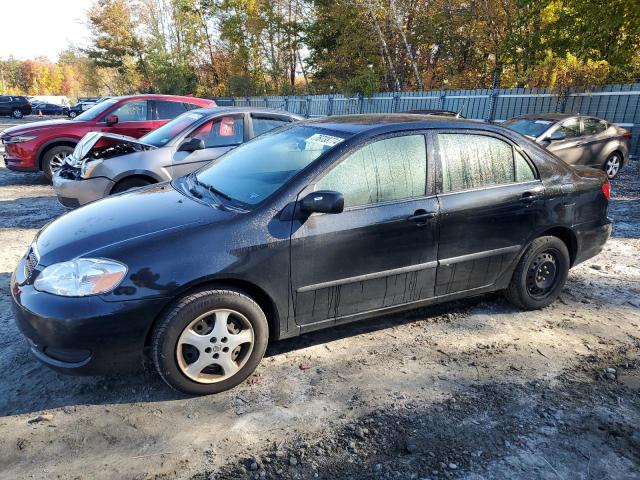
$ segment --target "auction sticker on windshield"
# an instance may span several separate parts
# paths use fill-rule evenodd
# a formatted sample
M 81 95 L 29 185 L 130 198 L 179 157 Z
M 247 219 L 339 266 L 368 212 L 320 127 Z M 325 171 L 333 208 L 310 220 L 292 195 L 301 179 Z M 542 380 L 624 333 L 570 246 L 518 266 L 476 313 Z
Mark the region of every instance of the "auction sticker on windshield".
M 305 141 L 308 143 L 314 143 L 319 145 L 332 147 L 342 142 L 345 139 L 329 135 L 317 133 L 315 133 Z

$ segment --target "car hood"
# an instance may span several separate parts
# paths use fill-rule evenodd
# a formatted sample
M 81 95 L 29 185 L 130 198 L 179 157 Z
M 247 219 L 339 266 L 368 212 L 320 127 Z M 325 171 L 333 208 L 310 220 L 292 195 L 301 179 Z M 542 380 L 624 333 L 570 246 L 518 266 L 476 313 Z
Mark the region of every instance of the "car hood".
M 52 120 L 33 122 L 5 129 L 0 135 L 0 137 L 4 137 L 28 134 L 36 131 L 57 129 L 70 127 L 70 125 L 77 126 L 89 125 L 91 122 L 83 122 L 72 120 L 59 119 L 57 120 Z
M 140 141 L 132 137 L 117 134 L 98 132 L 88 132 L 80 141 L 76 146 L 72 154 L 67 157 L 66 163 L 75 167 L 79 167 L 84 160 L 104 159 L 136 152 L 158 149 L 157 147 Z
M 137 239 L 147 241 L 160 235 L 200 224 L 216 223 L 234 217 L 237 212 L 199 202 L 181 193 L 168 183 L 161 183 L 119 195 L 111 196 L 65 214 L 42 229 L 37 236 L 35 241 L 41 265 L 46 266 L 78 257 L 99 256 L 104 255 L 112 248 Z

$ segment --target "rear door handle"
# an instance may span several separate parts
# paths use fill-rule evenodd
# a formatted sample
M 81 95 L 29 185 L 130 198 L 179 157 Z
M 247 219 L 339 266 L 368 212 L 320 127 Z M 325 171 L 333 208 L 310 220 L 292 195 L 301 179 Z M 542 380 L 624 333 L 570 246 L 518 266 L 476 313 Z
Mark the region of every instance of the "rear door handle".
M 410 221 L 412 221 L 418 224 L 424 224 L 430 219 L 434 218 L 436 216 L 436 212 L 428 212 L 422 209 L 414 211 L 414 214 L 407 218 Z

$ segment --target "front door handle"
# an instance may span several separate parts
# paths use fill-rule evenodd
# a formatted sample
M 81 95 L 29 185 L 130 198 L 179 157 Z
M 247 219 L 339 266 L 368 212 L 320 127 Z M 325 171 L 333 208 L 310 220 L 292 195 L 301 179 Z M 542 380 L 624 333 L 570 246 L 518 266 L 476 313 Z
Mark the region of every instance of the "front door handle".
M 433 218 L 436 216 L 436 212 L 428 212 L 422 209 L 414 211 L 414 214 L 407 218 L 410 221 L 412 221 L 418 224 L 425 224 L 428 220 Z
M 530 203 L 534 201 L 538 198 L 538 195 L 534 192 L 524 192 L 521 197 L 521 200 L 526 203 Z

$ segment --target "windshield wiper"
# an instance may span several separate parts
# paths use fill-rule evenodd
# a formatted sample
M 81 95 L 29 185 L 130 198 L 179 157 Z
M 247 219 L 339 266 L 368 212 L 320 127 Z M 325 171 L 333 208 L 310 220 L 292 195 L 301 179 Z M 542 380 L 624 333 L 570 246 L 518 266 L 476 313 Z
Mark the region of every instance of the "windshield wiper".
M 221 197 L 229 201 L 233 201 L 232 197 L 218 190 L 214 187 L 208 184 L 199 181 L 197 177 L 194 173 L 190 174 L 191 179 L 195 182 L 195 184 L 209 191 L 213 196 L 217 197 Z

